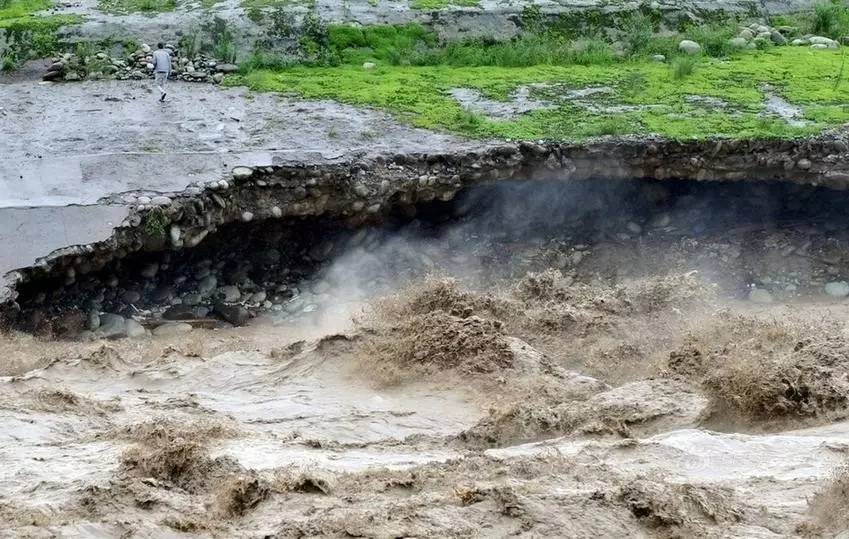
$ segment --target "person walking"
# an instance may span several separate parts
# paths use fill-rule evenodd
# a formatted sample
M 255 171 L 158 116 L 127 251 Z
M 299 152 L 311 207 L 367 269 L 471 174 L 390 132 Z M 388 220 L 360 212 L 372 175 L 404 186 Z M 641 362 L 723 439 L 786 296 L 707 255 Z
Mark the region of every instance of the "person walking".
M 159 101 L 164 103 L 167 91 L 166 89 L 167 81 L 171 71 L 171 57 L 169 51 L 166 50 L 163 43 L 157 43 L 157 49 L 153 53 L 153 67 L 155 83 L 161 95 Z

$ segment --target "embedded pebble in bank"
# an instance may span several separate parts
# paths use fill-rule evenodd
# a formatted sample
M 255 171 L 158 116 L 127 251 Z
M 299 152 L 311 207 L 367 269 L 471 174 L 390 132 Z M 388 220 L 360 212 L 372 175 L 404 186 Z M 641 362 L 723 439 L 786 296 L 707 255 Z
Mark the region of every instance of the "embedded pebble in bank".
M 233 178 L 238 180 L 239 179 L 244 179 L 248 178 L 252 176 L 254 172 L 252 168 L 242 166 L 238 166 L 233 168 L 232 173 Z
M 171 204 L 171 198 L 164 196 L 158 196 L 151 199 L 151 204 L 157 206 L 167 206 Z
M 216 288 L 217 284 L 217 280 L 215 276 L 209 275 L 200 280 L 198 287 L 198 292 L 201 294 L 206 294 L 210 292 Z
M 87 328 L 92 331 L 99 329 L 101 323 L 99 314 L 95 311 L 91 311 L 88 316 L 87 324 Z
M 837 281 L 833 282 L 830 282 L 825 285 L 825 291 L 829 296 L 836 297 L 844 297 L 849 296 L 849 284 L 845 281 Z
M 640 234 L 642 231 L 642 227 L 638 224 L 634 222 L 628 222 L 626 226 L 627 230 L 632 233 L 635 234 Z
M 154 336 L 170 336 L 185 333 L 191 331 L 192 327 L 189 323 L 167 323 L 157 327 L 152 332 Z
M 127 290 L 122 294 L 122 299 L 125 303 L 130 304 L 138 303 L 141 299 L 141 295 L 138 291 L 132 290 Z
M 220 296 L 224 302 L 229 303 L 235 302 L 239 300 L 241 296 L 239 289 L 233 285 L 227 285 L 220 288 L 218 292 Z
M 144 327 L 139 323 L 132 319 L 126 319 L 125 325 L 126 333 L 127 337 L 134 338 L 139 337 L 145 335 L 146 331 Z
M 100 325 L 97 333 L 101 336 L 107 338 L 114 338 L 124 336 L 126 333 L 126 321 L 122 316 L 109 313 L 100 314 Z
M 245 324 L 249 320 L 250 316 L 249 312 L 241 305 L 229 305 L 219 302 L 214 305 L 214 311 L 226 321 L 236 326 L 240 326 Z
M 156 276 L 160 266 L 156 263 L 152 263 L 144 266 L 140 272 L 141 276 L 146 278 L 151 279 Z
M 769 291 L 759 288 L 755 288 L 750 291 L 748 296 L 749 300 L 755 303 L 764 304 L 773 303 L 773 298 Z
M 318 281 L 311 286 L 310 290 L 315 294 L 321 294 L 326 292 L 330 289 L 330 285 L 325 281 Z

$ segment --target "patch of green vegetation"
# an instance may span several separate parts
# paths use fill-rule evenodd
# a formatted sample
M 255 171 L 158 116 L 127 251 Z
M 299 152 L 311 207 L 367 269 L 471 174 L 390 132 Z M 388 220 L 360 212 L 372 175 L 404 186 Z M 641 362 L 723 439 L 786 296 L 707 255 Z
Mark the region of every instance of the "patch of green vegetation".
M 256 24 L 261 24 L 265 18 L 265 16 L 261 8 L 255 6 L 251 6 L 246 9 L 246 14 L 247 18 Z
M 814 8 L 814 12 L 809 24 L 809 29 L 811 33 L 826 36 L 837 39 L 849 34 L 849 8 L 842 2 L 838 0 L 833 0 L 829 1 L 822 1 L 816 4 Z
M 13 32 L 32 32 L 36 33 L 44 31 L 54 31 L 63 26 L 75 25 L 82 22 L 82 17 L 75 15 L 59 15 L 37 16 L 31 15 L 16 18 L 0 19 L 0 28 Z
M 98 8 L 103 11 L 111 13 L 124 14 L 138 12 L 144 12 L 149 13 L 173 11 L 176 7 L 176 0 L 98 0 Z
M 255 9 L 274 8 L 301 6 L 312 9 L 315 5 L 315 0 L 241 0 L 240 5 L 247 10 Z
M 145 232 L 150 238 L 161 238 L 165 236 L 169 220 L 160 207 L 154 207 L 149 210 L 144 217 L 142 225 Z
M 36 12 L 48 9 L 51 5 L 50 0 L 0 0 L 0 21 L 10 19 L 14 19 L 28 16 Z
M 715 23 L 711 24 L 696 25 L 688 29 L 685 33 L 688 38 L 700 44 L 704 53 L 713 57 L 722 57 L 731 55 L 734 51 L 733 47 L 730 45 L 729 40 L 737 35 L 738 29 L 737 24 L 721 23 Z
M 8 45 L 3 51 L 0 60 L 0 68 L 4 71 L 14 69 L 23 62 L 31 58 L 42 57 L 47 57 L 57 52 L 60 48 L 57 32 L 60 27 L 81 23 L 82 17 L 75 15 L 50 15 L 40 16 L 35 14 L 50 7 L 50 2 L 46 0 L 7 0 L 0 5 L 0 29 L 4 32 Z
M 331 25 L 326 28 L 328 47 L 339 63 L 361 64 L 366 61 L 383 61 L 394 64 L 400 64 L 414 55 L 416 51 L 428 49 L 437 45 L 437 37 L 435 33 L 427 30 L 419 24 L 412 23 L 404 25 L 383 25 L 363 27 L 357 27 L 349 25 Z
M 674 79 L 681 80 L 692 74 L 696 64 L 696 58 L 689 56 L 683 56 L 674 59 L 671 65 L 672 74 Z
M 821 0 L 814 5 L 813 11 L 790 15 L 778 15 L 770 17 L 769 21 L 772 26 L 781 26 L 795 28 L 799 30 L 793 33 L 797 35 L 806 34 L 811 34 L 823 36 L 838 40 L 845 37 L 849 36 L 849 6 L 838 0 Z
M 258 50 L 254 50 L 249 56 L 242 61 L 239 65 L 240 72 L 243 74 L 259 70 L 281 70 L 296 65 L 295 61 L 288 57 L 280 53 Z
M 478 7 L 480 4 L 479 0 L 411 0 L 410 5 L 412 9 L 432 11 L 445 9 L 451 6 L 462 7 Z
M 249 72 L 229 81 L 262 91 L 295 92 L 310 99 L 325 99 L 385 109 L 418 127 L 450 131 L 469 136 L 520 139 L 580 140 L 602 134 L 656 134 L 674 139 L 697 139 L 709 137 L 749 137 L 780 138 L 804 136 L 849 120 L 849 109 L 844 105 L 847 83 L 834 84 L 841 60 L 841 52 L 792 47 L 777 47 L 764 51 L 746 51 L 728 59 L 690 58 L 695 68 L 681 80 L 668 65 L 641 59 L 606 64 L 576 65 L 539 65 L 523 67 L 482 66 L 478 67 L 381 65 L 370 71 L 357 66 L 319 67 L 295 66 L 278 71 L 262 70 Z M 569 88 L 604 86 L 613 89 L 614 94 L 604 98 L 597 109 L 587 109 L 563 100 L 553 108 L 539 109 L 512 119 L 495 119 L 466 111 L 447 92 L 455 88 L 473 88 L 489 99 L 505 100 L 519 87 L 530 84 L 564 85 Z M 770 83 L 784 98 L 803 109 L 809 125 L 797 128 L 766 112 L 760 85 Z M 694 103 L 691 96 L 704 96 L 719 99 L 735 112 Z M 604 113 L 605 105 L 615 106 L 616 112 Z
M 737 53 L 728 45 L 728 39 L 737 33 L 737 24 L 730 22 L 689 28 L 684 34 L 659 36 L 652 33 L 653 23 L 651 18 L 638 12 L 624 20 L 628 23 L 620 30 L 619 50 L 615 50 L 611 41 L 591 32 L 585 35 L 563 33 L 559 27 L 545 25 L 536 11 L 527 9 L 523 13 L 522 25 L 528 28 L 538 28 L 506 41 L 484 39 L 439 43 L 437 35 L 418 24 L 369 26 L 335 25 L 324 27 L 312 13 L 307 16 L 304 35 L 301 40 L 306 65 L 360 64 L 367 62 L 422 66 L 449 65 L 459 67 L 489 66 L 524 67 L 539 65 L 600 65 L 614 63 L 626 58 L 641 58 L 660 53 L 669 58 L 679 55 L 678 42 L 685 37 L 701 42 L 707 56 L 724 57 Z

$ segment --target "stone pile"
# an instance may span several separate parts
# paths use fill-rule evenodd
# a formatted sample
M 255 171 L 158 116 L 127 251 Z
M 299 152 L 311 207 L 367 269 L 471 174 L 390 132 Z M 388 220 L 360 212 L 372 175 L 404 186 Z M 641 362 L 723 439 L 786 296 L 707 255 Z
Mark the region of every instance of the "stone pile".
M 137 50 L 124 57 L 113 57 L 102 51 L 89 55 L 82 56 L 76 53 L 67 53 L 55 58 L 42 78 L 47 81 L 63 81 L 70 82 L 88 79 L 94 80 L 106 78 L 113 78 L 119 80 L 141 80 L 153 77 L 153 51 L 150 45 L 142 44 Z M 198 53 L 189 57 L 181 54 L 177 48 L 170 44 L 165 46 L 172 56 L 172 78 L 192 82 L 221 83 L 227 74 L 237 71 L 236 65 L 220 61 L 206 54 Z
M 799 28 L 788 26 L 772 27 L 757 23 L 753 23 L 746 26 L 740 26 L 738 35 L 728 40 L 731 47 L 738 50 L 749 49 L 760 49 L 772 46 L 809 46 L 813 49 L 835 49 L 840 46 L 838 41 L 825 37 L 808 34 L 799 36 Z M 682 40 L 679 45 L 679 50 L 687 54 L 699 54 L 702 50 L 702 46 L 697 42 L 690 40 Z

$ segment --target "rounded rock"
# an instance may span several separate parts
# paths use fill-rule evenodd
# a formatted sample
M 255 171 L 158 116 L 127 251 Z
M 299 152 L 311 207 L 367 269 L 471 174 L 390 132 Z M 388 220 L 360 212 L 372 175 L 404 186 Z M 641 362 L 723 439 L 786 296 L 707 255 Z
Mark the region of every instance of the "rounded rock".
M 216 277 L 212 275 L 208 275 L 201 280 L 198 285 L 198 292 L 201 294 L 207 294 L 215 289 L 217 285 L 217 281 Z
M 151 204 L 157 206 L 166 206 L 170 205 L 172 201 L 169 197 L 165 196 L 156 196 L 151 199 Z
M 845 281 L 834 281 L 826 284 L 824 288 L 825 293 L 830 296 L 835 297 L 841 298 L 849 296 L 849 284 Z
M 690 40 L 682 40 L 679 44 L 678 48 L 683 52 L 689 55 L 697 54 L 701 52 L 701 46 L 694 41 Z
M 773 298 L 769 291 L 759 288 L 754 288 L 749 292 L 748 299 L 755 303 L 764 304 L 773 303 Z
M 733 48 L 739 50 L 745 49 L 748 44 L 747 40 L 741 37 L 738 37 L 729 39 L 729 45 Z
M 233 178 L 238 180 L 241 179 L 245 179 L 249 178 L 253 175 L 254 171 L 252 168 L 243 166 L 237 166 L 232 169 L 232 174 Z
M 127 319 L 125 323 L 126 335 L 130 338 L 134 338 L 139 337 L 145 335 L 146 332 L 144 327 L 133 319 Z
M 190 332 L 193 328 L 189 323 L 167 323 L 159 326 L 152 331 L 153 335 L 158 336 L 170 336 Z

